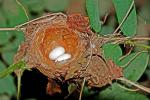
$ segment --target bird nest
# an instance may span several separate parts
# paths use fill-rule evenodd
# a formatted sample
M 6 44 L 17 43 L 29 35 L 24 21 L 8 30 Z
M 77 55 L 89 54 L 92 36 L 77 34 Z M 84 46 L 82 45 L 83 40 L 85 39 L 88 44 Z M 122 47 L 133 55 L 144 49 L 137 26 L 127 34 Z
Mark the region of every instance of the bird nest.
M 49 80 L 48 88 L 51 86 L 49 86 L 52 82 L 52 80 L 58 80 L 62 82 L 73 82 L 78 83 L 80 84 L 84 77 L 86 81 L 88 86 L 93 87 L 101 87 L 106 85 L 107 84 L 111 84 L 113 80 L 122 76 L 122 70 L 121 68 L 116 66 L 111 60 L 108 60 L 104 59 L 103 54 L 102 48 L 99 47 L 103 45 L 104 42 L 103 39 L 98 38 L 96 34 L 91 31 L 88 18 L 84 17 L 79 14 L 67 15 L 60 13 L 56 13 L 54 14 L 50 14 L 28 22 L 18 27 L 18 29 L 20 29 L 24 32 L 25 36 L 25 42 L 21 44 L 17 54 L 16 54 L 15 58 L 15 62 L 19 62 L 18 61 L 23 59 L 26 63 L 28 68 L 35 68 L 37 69 L 46 76 L 47 76 Z M 52 59 L 51 60 L 49 56 L 51 51 L 59 47 L 64 48 L 65 52 L 66 53 L 70 55 L 57 58 L 57 60 Z M 56 52 L 57 56 L 58 52 Z M 64 58 L 67 57 L 69 58 Z

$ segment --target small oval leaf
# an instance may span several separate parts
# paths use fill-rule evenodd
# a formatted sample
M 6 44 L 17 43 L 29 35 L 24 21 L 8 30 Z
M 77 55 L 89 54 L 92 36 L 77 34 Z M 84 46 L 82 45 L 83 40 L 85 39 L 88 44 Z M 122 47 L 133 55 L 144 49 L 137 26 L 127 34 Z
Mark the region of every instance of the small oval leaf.
M 149 58 L 149 56 L 147 52 L 141 52 L 141 53 L 137 55 L 137 53 L 133 53 L 129 55 L 122 60 L 122 65 L 123 63 L 125 64 L 129 63 L 128 64 L 124 69 L 123 72 L 125 77 L 128 79 L 133 80 L 131 81 L 136 81 L 141 77 L 145 70 L 148 64 Z M 132 59 L 134 60 L 131 60 Z
M 13 95 L 16 94 L 16 87 L 14 82 L 14 78 L 10 75 L 2 79 L 0 79 L 0 94 L 4 94 L 5 93 L 9 95 Z M 5 69 L 5 65 L 0 61 L 0 71 L 4 70 Z
M 135 5 L 134 5 L 125 21 L 123 23 L 121 27 L 121 31 L 122 31 L 124 35 L 129 36 L 134 36 L 136 32 L 137 25 L 137 21 L 136 12 Z M 122 22 L 122 21 L 126 15 L 133 1 L 134 0 L 113 0 L 113 1 L 115 8 L 117 16 L 119 23 L 120 25 Z
M 7 44 L 9 39 L 10 39 L 11 35 L 9 32 L 6 32 L 0 31 L 0 45 L 2 45 Z M 0 27 L 7 27 L 7 22 L 5 16 L 4 17 L 3 12 L 0 8 Z
M 2 57 L 5 61 L 7 64 L 11 65 L 13 63 L 13 59 L 16 52 L 12 51 L 5 51 L 7 52 L 2 52 Z
M 106 26 L 102 26 L 102 28 L 100 34 L 104 35 L 108 35 L 112 33 L 114 30 L 113 26 L 107 25 Z
M 108 43 L 104 45 L 103 44 L 104 55 L 107 59 L 111 59 L 117 64 L 119 61 L 119 59 L 122 55 L 122 51 L 119 45 Z
M 98 3 L 99 5 L 99 0 L 86 0 L 86 7 L 87 11 L 90 21 L 91 26 L 94 31 L 98 33 L 99 31 L 100 33 L 101 27 L 100 16 L 99 11 L 99 7 Z
M 27 21 L 27 18 L 24 11 L 23 10 L 16 2 L 15 0 L 4 0 L 2 8 L 4 12 L 4 16 L 8 19 L 8 22 L 10 27 L 14 27 L 14 26 L 22 23 Z M 7 6 L 10 5 L 12 6 Z
M 130 100 L 150 100 L 144 95 L 136 92 L 130 91 L 128 91 L 118 86 L 120 85 L 117 83 L 113 83 L 110 88 L 107 88 L 99 93 L 99 95 L 98 95 L 96 100 L 128 100 L 126 99 L 130 97 Z
M 57 12 L 64 11 L 67 7 L 69 3 L 69 0 L 61 0 L 61 3 L 60 0 L 43 0 L 44 2 L 44 7 L 48 10 L 53 12 Z

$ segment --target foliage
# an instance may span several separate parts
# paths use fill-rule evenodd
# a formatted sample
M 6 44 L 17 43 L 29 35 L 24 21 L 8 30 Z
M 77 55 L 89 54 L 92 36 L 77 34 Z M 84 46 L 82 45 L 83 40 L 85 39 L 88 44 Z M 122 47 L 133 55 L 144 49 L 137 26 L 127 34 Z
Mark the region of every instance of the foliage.
M 134 0 L 127 0 L 123 1 L 119 0 L 113 0 L 113 1 L 115 8 L 119 24 L 121 24 L 123 19 L 124 19 L 126 15 L 128 15 L 125 21 L 123 23 L 121 27 L 121 31 L 122 31 L 124 35 L 129 36 L 134 36 L 136 32 L 137 24 L 136 10 L 135 9 Z M 129 11 L 130 8 L 131 6 L 131 10 Z M 128 10 L 129 12 L 129 14 L 128 14 Z M 132 4 L 133 2 L 133 6 Z
M 123 66 L 121 65 L 126 65 L 124 69 L 123 68 L 124 75 L 126 78 L 134 81 L 137 81 L 145 71 L 148 64 L 149 58 L 149 54 L 144 52 L 140 53 L 142 54 L 137 55 L 137 53 L 130 54 L 125 57 L 124 58 L 123 60 L 119 61 L 119 59 L 122 55 L 122 51 L 118 44 L 114 44 L 108 43 L 103 46 L 104 54 L 107 60 L 111 58 L 117 65 Z M 134 2 L 133 0 L 127 0 L 123 1 L 119 0 L 113 0 L 113 4 L 114 4 L 118 20 L 119 24 L 118 28 L 120 28 L 124 35 L 129 36 L 134 36 L 136 32 L 137 26 L 137 19 L 135 7 Z M 140 94 L 129 92 L 122 92 L 126 90 L 124 90 L 115 86 L 113 86 L 117 84 L 114 84 L 110 87 L 113 89 L 107 89 L 102 92 L 100 92 L 100 97 L 98 98 L 109 100 L 123 100 L 127 98 L 129 96 L 134 95 L 129 99 L 133 100 L 137 100 L 137 96 L 138 97 L 141 99 L 142 98 L 145 100 L 147 100 L 147 98 Z M 95 10 L 94 7 L 90 7 L 91 5 L 87 3 L 87 9 L 93 9 L 93 11 Z M 90 14 L 89 17 L 95 19 L 95 14 L 91 13 L 88 14 Z M 91 25 L 98 22 L 94 22 L 90 20 L 91 24 Z M 115 33 L 118 31 L 117 29 L 113 32 Z M 94 28 L 93 28 L 94 26 L 92 26 L 93 30 Z M 95 26 L 95 28 L 96 29 L 97 26 Z M 101 27 L 100 24 L 99 27 Z M 92 3 L 92 0 L 91 1 Z M 93 1 L 94 3 L 94 0 Z
M 7 93 L 9 95 L 14 95 L 16 92 L 16 88 L 14 82 L 14 78 L 10 75 L 0 80 L 0 94 L 5 93 Z M 0 70 L 4 70 L 5 69 L 5 65 L 0 61 Z
M 116 64 L 119 63 L 119 59 L 122 55 L 122 51 L 119 45 L 115 44 L 108 43 L 103 45 L 104 54 L 107 59 L 112 59 Z
M 148 52 L 141 52 L 139 53 L 132 53 L 124 58 L 121 62 L 123 65 L 124 66 L 125 66 L 124 70 L 124 74 L 126 78 L 132 80 L 132 81 L 136 81 L 139 80 L 142 75 L 146 69 L 146 68 L 148 64 L 149 59 L 149 55 Z
M 101 23 L 99 18 L 100 14 L 99 13 L 99 9 L 98 11 L 99 7 L 98 4 L 99 4 L 98 0 L 86 0 L 86 5 L 87 11 L 90 21 L 91 26 L 94 30 L 96 32 L 100 32 L 101 28 Z
M 101 99 L 102 100 L 127 100 L 125 99 L 130 98 L 130 100 L 147 100 L 149 99 L 145 96 L 139 93 L 133 92 L 134 91 L 129 91 L 125 90 L 120 87 L 119 88 L 119 84 L 115 83 L 110 86 L 112 87 L 109 87 L 101 92 L 99 94 L 96 98 L 97 98 L 97 100 Z
M 114 29 L 116 28 L 114 24 L 118 19 L 118 23 L 119 25 L 123 35 L 129 37 L 134 37 L 136 33 L 138 33 L 137 29 L 139 25 L 140 21 L 144 19 L 144 22 L 149 23 L 150 21 L 149 17 L 150 15 L 147 10 L 148 10 L 149 6 L 145 6 L 140 10 L 139 14 L 137 13 L 135 4 L 133 0 L 113 0 L 112 2 L 114 6 L 116 13 L 117 20 L 116 19 L 112 17 L 112 19 L 107 22 L 109 24 L 103 25 L 100 17 L 103 16 L 100 10 L 103 9 L 100 5 L 104 2 L 106 1 L 102 0 L 85 0 L 86 10 L 90 20 L 91 28 L 96 32 L 103 36 L 103 35 L 107 35 L 113 33 Z M 129 79 L 133 81 L 138 81 L 146 70 L 147 73 L 147 68 L 149 59 L 149 55 L 147 51 L 142 51 L 134 52 L 124 56 L 123 52 L 119 44 L 110 43 L 106 43 L 108 44 L 103 45 L 104 55 L 106 59 L 111 59 L 119 66 L 123 68 L 124 76 Z M 8 31 L 6 32 L 0 32 L 0 57 L 3 59 L 0 59 L 0 70 L 5 69 L 10 65 L 12 64 L 14 55 L 19 45 L 24 39 L 23 33 L 21 32 Z M 15 0 L 0 0 L 0 27 L 13 27 L 17 25 L 25 22 L 28 20 L 21 6 L 18 5 Z M 29 18 L 32 19 L 42 15 L 45 11 L 54 12 L 66 11 L 69 4 L 69 0 L 62 0 L 61 2 L 58 0 L 30 0 L 32 1 L 25 0 L 21 0 L 21 2 L 27 10 Z M 149 100 L 146 96 L 139 93 L 127 91 L 119 87 L 117 83 L 114 83 L 109 87 L 98 93 L 98 94 L 95 98 L 95 99 L 110 100 L 124 100 L 129 97 L 132 97 L 129 99 L 134 100 Z M 0 94 L 6 93 L 7 94 L 11 96 L 12 95 L 16 94 L 16 88 L 15 86 L 13 77 L 10 75 L 0 80 Z M 70 87 L 72 86 L 69 87 L 69 92 L 73 92 L 72 87 L 73 87 L 74 90 L 74 86 Z M 88 90 L 84 90 L 88 95 L 86 96 L 90 95 Z M 141 20 L 139 20 L 139 16 L 140 18 Z M 141 32 L 141 28 L 140 26 L 140 30 Z M 146 24 L 141 24 L 144 25 Z

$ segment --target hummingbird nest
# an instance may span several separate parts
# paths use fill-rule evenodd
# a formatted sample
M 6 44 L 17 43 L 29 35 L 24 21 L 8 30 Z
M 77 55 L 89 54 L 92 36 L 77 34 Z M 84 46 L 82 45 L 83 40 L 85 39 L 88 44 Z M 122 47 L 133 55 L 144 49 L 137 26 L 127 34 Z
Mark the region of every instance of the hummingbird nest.
M 23 59 L 26 63 L 28 68 L 35 68 L 37 69 L 46 76 L 48 77 L 49 82 L 47 86 L 47 87 L 49 94 L 51 94 L 49 89 L 51 84 L 52 86 L 53 81 L 58 80 L 61 82 L 72 82 L 80 84 L 84 77 L 86 81 L 86 82 L 89 87 L 101 87 L 112 83 L 113 80 L 117 78 L 122 77 L 122 69 L 114 64 L 112 60 L 108 60 L 104 59 L 103 55 L 103 51 L 100 47 L 106 42 L 102 39 L 98 38 L 96 33 L 92 32 L 90 28 L 89 21 L 88 17 L 84 17 L 79 14 L 67 15 L 60 13 L 55 13 L 53 14 L 49 14 L 44 16 L 28 22 L 20 26 L 18 26 L 18 29 L 22 30 L 24 32 L 25 36 L 25 42 L 21 44 L 17 54 L 16 54 L 15 58 L 15 62 L 19 62 L 18 61 Z M 57 57 L 56 55 L 55 59 L 51 59 L 49 55 L 51 54 L 49 53 L 55 50 L 53 49 L 60 47 L 61 47 L 63 51 L 60 51 L 56 52 Z M 58 55 L 60 52 L 61 56 Z M 56 85 L 56 87 L 60 87 L 58 86 Z M 55 92 L 59 92 L 59 89 L 58 91 Z M 56 83 L 58 82 L 53 82 Z

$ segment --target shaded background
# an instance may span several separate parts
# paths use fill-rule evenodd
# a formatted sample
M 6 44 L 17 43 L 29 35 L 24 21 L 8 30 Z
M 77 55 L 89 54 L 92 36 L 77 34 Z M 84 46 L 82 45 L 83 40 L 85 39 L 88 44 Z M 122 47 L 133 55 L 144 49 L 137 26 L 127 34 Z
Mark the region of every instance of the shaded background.
M 26 9 L 31 20 L 32 19 L 33 19 L 46 14 L 47 13 L 58 12 L 62 12 L 68 14 L 79 13 L 85 16 L 86 16 L 85 4 L 85 0 L 20 0 L 23 5 Z M 46 93 L 45 89 L 47 84 L 47 80 L 45 76 L 42 75 L 39 71 L 35 70 L 31 71 L 25 71 L 25 72 L 22 78 L 21 99 L 22 100 L 42 100 L 59 99 L 63 99 L 65 95 L 66 97 L 67 91 L 67 85 L 65 86 L 64 84 L 63 88 L 66 93 L 64 94 L 57 94 L 53 96 L 46 95 Z M 13 57 L 15 54 L 20 43 L 24 41 L 24 37 L 22 32 L 12 31 L 6 31 L 4 32 L 0 32 L 0 71 L 4 69 L 13 63 Z M 17 4 L 15 0 L 0 0 L 0 27 L 13 27 L 27 21 L 27 18 L 22 8 Z M 136 3 L 138 22 L 137 34 L 139 34 L 145 36 L 150 36 L 150 1 L 148 0 L 134 0 L 136 1 Z M 107 15 L 107 19 L 103 25 L 101 33 L 106 34 L 112 33 L 117 26 L 117 21 L 114 10 L 113 5 L 111 0 L 100 0 L 100 13 L 101 13 L 100 17 L 103 22 L 104 19 Z M 15 100 L 17 82 L 16 77 L 13 72 L 13 74 L 5 78 L 0 80 L 0 100 Z M 147 67 L 147 68 L 144 74 L 139 81 L 140 83 L 150 87 L 149 85 L 150 83 L 150 67 Z M 100 98 L 98 92 L 97 92 L 93 95 L 89 95 L 92 93 L 89 93 L 86 88 L 84 91 L 84 97 L 90 99 L 88 100 L 95 98 L 95 99 L 99 99 Z M 76 94 L 72 95 L 67 99 L 69 99 L 73 100 L 78 98 Z M 150 43 L 146 42 L 144 43 L 148 44 Z

